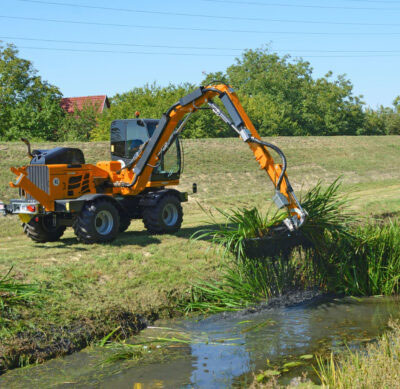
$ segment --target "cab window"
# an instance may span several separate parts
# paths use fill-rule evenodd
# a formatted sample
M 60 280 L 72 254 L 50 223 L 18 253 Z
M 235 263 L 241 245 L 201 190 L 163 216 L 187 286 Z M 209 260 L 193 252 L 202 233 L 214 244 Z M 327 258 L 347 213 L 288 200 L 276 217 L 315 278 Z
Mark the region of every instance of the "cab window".
M 132 158 L 142 144 L 146 142 L 149 138 L 147 127 L 144 121 L 139 119 L 140 120 L 130 121 L 127 123 L 126 144 L 126 148 L 127 158 Z

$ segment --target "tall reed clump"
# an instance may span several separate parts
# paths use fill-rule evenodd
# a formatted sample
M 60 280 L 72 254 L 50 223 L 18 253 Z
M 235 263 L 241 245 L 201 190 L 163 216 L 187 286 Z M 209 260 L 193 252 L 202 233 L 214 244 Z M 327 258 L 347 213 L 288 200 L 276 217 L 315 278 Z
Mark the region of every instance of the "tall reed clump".
M 242 259 L 246 257 L 245 251 L 247 239 L 262 238 L 270 234 L 272 227 L 278 225 L 287 217 L 287 213 L 283 212 L 277 212 L 273 214 L 269 211 L 264 214 L 254 207 L 250 209 L 244 208 L 234 209 L 229 212 L 217 208 L 217 212 L 225 219 L 225 223 L 218 223 L 213 215 L 209 213 L 211 219 L 210 228 L 201 230 L 194 234 L 192 238 L 195 239 L 210 238 L 212 242 L 220 246 L 224 250 L 224 254 L 233 253 L 238 260 Z
M 229 212 L 218 210 L 225 218 L 225 223 L 213 225 L 214 228 L 200 231 L 195 235 L 194 239 L 207 237 L 224 249 L 224 253 L 230 252 L 234 254 L 235 260 L 226 262 L 223 266 L 222 281 L 215 280 L 197 283 L 192 290 L 191 301 L 185 305 L 186 312 L 195 310 L 211 312 L 226 310 L 236 310 L 258 302 L 265 302 L 272 296 L 280 295 L 291 290 L 303 288 L 321 283 L 327 276 L 322 259 L 329 249 L 331 242 L 336 241 L 342 236 L 348 235 L 348 222 L 350 218 L 346 210 L 347 203 L 339 194 L 339 185 L 337 180 L 324 190 L 320 182 L 306 194 L 303 204 L 309 215 L 303 230 L 301 240 L 307 248 L 295 250 L 290 241 L 300 242 L 297 235 L 293 238 L 277 234 L 274 227 L 282 223 L 287 214 L 279 212 L 272 215 L 267 212 L 264 216 L 257 208 L 247 209 L 243 208 Z M 248 258 L 248 244 L 254 241 L 263 243 L 265 238 L 266 244 L 274 246 L 274 250 L 268 249 L 265 255 Z
M 265 259 L 243 260 L 231 262 L 224 262 L 223 267 L 222 280 L 199 281 L 192 288 L 190 301 L 183 303 L 183 308 L 185 312 L 199 311 L 205 313 L 214 313 L 222 311 L 233 311 L 242 309 L 255 303 L 267 302 L 270 297 L 283 294 L 289 290 L 300 286 L 300 278 L 297 274 L 297 264 L 296 260 L 289 258 L 276 259 L 270 258 Z
M 333 246 L 328 261 L 334 264 L 335 268 L 330 277 L 330 288 L 347 294 L 360 295 L 373 295 L 382 294 L 386 295 L 397 294 L 400 292 L 400 227 L 397 221 L 391 221 L 385 225 L 377 224 L 368 224 L 353 229 L 351 236 L 347 237 Z
M 396 221 L 385 224 L 364 224 L 348 209 L 349 201 L 340 194 L 340 183 L 336 180 L 325 189 L 320 182 L 303 197 L 302 204 L 308 215 L 307 220 L 298 233 L 290 237 L 275 234 L 274 227 L 280 224 L 286 215 L 281 212 L 273 215 L 263 214 L 255 208 L 234 210 L 230 212 L 219 211 L 225 218 L 225 223 L 217 225 L 212 229 L 200 231 L 195 238 L 210 237 L 212 242 L 224 248 L 225 253 L 230 252 L 234 254 L 235 260 L 224 263 L 221 281 L 198 282 L 193 288 L 191 300 L 185 309 L 213 312 L 223 310 L 235 310 L 262 301 L 266 301 L 272 296 L 280 295 L 290 290 L 317 286 L 323 290 L 355 295 L 400 294 L 400 226 Z M 274 246 L 274 251 L 266 247 L 265 255 L 249 258 L 248 244 L 254 241 Z

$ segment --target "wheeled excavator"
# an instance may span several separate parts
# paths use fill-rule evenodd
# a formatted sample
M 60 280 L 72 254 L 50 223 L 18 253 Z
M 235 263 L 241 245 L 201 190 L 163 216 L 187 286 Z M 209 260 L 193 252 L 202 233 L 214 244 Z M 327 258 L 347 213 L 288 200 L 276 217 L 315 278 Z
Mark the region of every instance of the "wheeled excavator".
M 75 148 L 61 147 L 45 150 L 31 150 L 29 141 L 24 139 L 31 159 L 29 165 L 17 168 L 12 167 L 11 171 L 17 176 L 15 182 L 10 182 L 10 186 L 19 189 L 20 198 L 11 200 L 8 205 L 0 201 L 0 215 L 19 214 L 25 234 L 35 242 L 58 241 L 67 227 L 72 227 L 79 241 L 89 244 L 94 243 L 110 242 L 120 233 L 127 229 L 132 219 L 142 219 L 145 227 L 151 234 L 176 233 L 181 227 L 183 215 L 181 203 L 187 201 L 188 194 L 169 187 L 178 185 L 181 171 L 181 151 L 179 137 L 191 115 L 201 109 L 209 108 L 219 117 L 249 146 L 261 168 L 266 172 L 275 187 L 274 201 L 278 208 L 287 208 L 287 217 L 282 224 L 275 227 L 281 231 L 292 232 L 298 230 L 305 221 L 306 214 L 296 196 L 286 174 L 287 164 L 285 156 L 277 146 L 262 140 L 243 108 L 232 87 L 223 83 L 212 83 L 207 86 L 201 86 L 172 105 L 159 120 L 138 118 L 112 121 L 110 135 L 111 157 L 109 161 L 100 161 L 96 165 L 86 164 L 82 150 Z M 276 165 L 270 153 L 271 148 L 282 158 L 282 163 Z

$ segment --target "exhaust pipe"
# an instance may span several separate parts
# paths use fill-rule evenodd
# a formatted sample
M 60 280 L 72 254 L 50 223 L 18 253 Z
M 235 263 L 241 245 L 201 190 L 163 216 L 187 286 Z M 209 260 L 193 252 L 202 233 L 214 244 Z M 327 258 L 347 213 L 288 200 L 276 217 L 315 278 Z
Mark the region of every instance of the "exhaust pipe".
M 28 151 L 27 153 L 30 158 L 32 159 L 34 157 L 32 153 L 31 152 L 31 146 L 29 140 L 25 138 L 21 138 L 21 141 L 24 142 L 27 147 Z

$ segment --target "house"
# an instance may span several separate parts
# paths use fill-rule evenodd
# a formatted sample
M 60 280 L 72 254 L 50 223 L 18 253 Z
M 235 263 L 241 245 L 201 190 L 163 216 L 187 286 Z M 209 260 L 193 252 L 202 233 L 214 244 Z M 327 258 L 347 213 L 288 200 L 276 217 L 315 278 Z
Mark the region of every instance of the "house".
M 97 108 L 98 113 L 102 113 L 106 109 L 110 108 L 110 103 L 106 95 L 98 95 L 94 96 L 72 97 L 62 98 L 60 103 L 61 107 L 68 113 L 74 113 L 75 109 L 80 110 L 85 107 L 91 105 Z

